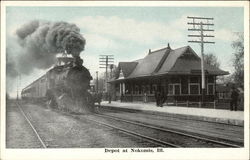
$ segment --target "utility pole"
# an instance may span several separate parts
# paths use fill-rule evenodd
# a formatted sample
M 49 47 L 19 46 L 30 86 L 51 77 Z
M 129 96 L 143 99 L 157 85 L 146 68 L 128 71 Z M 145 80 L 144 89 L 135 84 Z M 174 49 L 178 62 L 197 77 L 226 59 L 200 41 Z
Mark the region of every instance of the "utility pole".
M 19 100 L 19 84 L 21 84 L 21 76 L 18 72 L 17 81 L 17 95 L 16 99 Z
M 96 71 L 96 93 L 98 93 L 98 87 L 99 89 L 98 84 L 98 71 Z
M 112 91 L 112 87 L 113 86 L 109 85 L 109 95 L 108 100 L 109 98 L 109 103 L 111 103 L 112 96 L 113 94 L 112 93 L 113 89 Z M 113 72 L 112 71 L 114 67 L 114 64 L 111 64 L 110 67 L 110 78 L 111 80 L 113 76 Z
M 99 63 L 100 67 L 98 68 L 105 68 L 105 92 L 109 91 L 108 90 L 107 84 L 108 78 L 108 72 L 107 74 L 108 70 L 108 66 L 113 65 L 114 61 L 114 55 L 98 55 L 100 56 L 99 59 Z
M 18 80 L 18 75 L 17 78 L 17 86 L 16 90 L 17 88 L 17 93 L 16 100 L 18 101 L 19 98 L 18 93 L 18 85 L 19 81 Z
M 214 26 L 215 25 L 211 22 L 215 19 L 211 18 L 203 17 L 188 17 L 190 16 L 186 17 L 191 20 L 193 21 L 191 22 L 186 23 L 189 25 L 192 25 L 192 28 L 189 28 L 188 31 L 194 31 L 191 33 L 196 33 L 194 34 L 188 35 L 188 37 L 196 37 L 200 39 L 198 40 L 192 40 L 187 42 L 194 43 L 199 43 L 201 47 L 201 69 L 202 87 L 202 103 L 204 103 L 206 90 L 205 89 L 205 78 L 204 61 L 204 44 L 207 43 L 213 44 L 216 42 L 209 41 L 205 41 L 204 38 L 210 38 L 215 36 L 211 35 L 204 34 L 204 32 L 213 32 L 214 30 L 209 28 L 210 26 Z
M 114 64 L 111 64 L 110 67 L 110 72 L 111 70 L 110 75 L 110 80 L 112 77 L 113 71 L 112 73 L 114 66 Z

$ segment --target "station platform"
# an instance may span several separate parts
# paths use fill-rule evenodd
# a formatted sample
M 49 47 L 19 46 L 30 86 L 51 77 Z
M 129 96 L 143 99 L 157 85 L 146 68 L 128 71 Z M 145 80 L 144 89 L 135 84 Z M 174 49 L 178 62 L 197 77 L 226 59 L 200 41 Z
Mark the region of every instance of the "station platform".
M 220 123 L 229 124 L 233 125 L 244 126 L 244 112 L 242 111 L 232 111 L 223 109 L 199 108 L 190 107 L 165 105 L 162 107 L 157 107 L 155 103 L 156 102 L 150 102 L 146 103 L 140 102 L 127 102 L 113 101 L 109 104 L 108 101 L 104 101 L 102 102 L 101 103 L 101 107 L 106 108 L 110 108 L 118 110 L 123 110 L 148 113 L 156 115 L 163 115 L 175 117 L 180 117 L 180 118 L 196 120 L 213 122 Z

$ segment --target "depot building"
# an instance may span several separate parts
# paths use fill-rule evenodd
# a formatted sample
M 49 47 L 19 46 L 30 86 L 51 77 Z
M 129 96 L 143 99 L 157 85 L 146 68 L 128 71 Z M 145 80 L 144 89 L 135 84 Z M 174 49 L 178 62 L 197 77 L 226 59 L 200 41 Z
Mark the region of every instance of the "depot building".
M 111 93 L 115 100 L 123 99 L 125 101 L 143 101 L 143 96 L 147 96 L 148 101 L 155 101 L 155 92 L 158 91 L 162 92 L 167 97 L 168 101 L 174 100 L 175 101 L 201 101 L 201 59 L 190 46 L 185 46 L 177 49 L 173 49 L 168 45 L 167 47 L 153 51 L 149 50 L 148 54 L 144 58 L 129 62 L 119 62 L 119 63 L 114 76 L 109 82 L 112 89 Z M 212 101 L 215 99 L 216 91 L 216 77 L 229 74 L 229 73 L 213 66 L 204 63 L 205 76 L 206 98 L 207 101 Z

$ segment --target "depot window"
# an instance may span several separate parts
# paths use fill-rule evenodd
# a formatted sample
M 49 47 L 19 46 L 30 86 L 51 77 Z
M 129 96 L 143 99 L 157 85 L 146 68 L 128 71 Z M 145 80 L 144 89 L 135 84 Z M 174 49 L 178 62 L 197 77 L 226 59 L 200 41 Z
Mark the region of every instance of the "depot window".
M 155 84 L 153 84 L 152 87 L 152 94 L 156 94 L 155 93 L 157 89 L 157 85 Z
M 196 94 L 200 94 L 200 82 L 199 84 L 200 78 L 196 76 L 194 77 L 190 77 L 189 82 L 189 94 L 195 95 Z
M 191 83 L 190 82 L 189 87 L 190 94 L 200 94 L 200 84 L 198 83 Z
M 181 85 L 179 84 L 169 84 L 168 90 L 168 94 L 171 95 L 180 95 L 181 91 Z
M 182 77 L 181 82 L 181 91 L 182 89 L 181 94 L 188 94 L 188 77 Z
M 144 85 L 142 85 L 141 89 L 143 94 L 144 92 L 145 94 L 146 89 Z
M 139 93 L 137 94 L 141 94 L 142 92 L 142 88 L 143 90 L 142 86 L 139 86 Z
M 207 94 L 209 95 L 213 95 L 214 93 L 214 84 L 212 83 L 208 83 L 207 88 Z
M 139 94 L 139 86 L 137 85 L 135 85 L 135 89 L 134 92 L 135 94 Z
M 146 93 L 149 94 L 150 94 L 150 85 L 147 85 L 146 88 Z
M 223 92 L 219 92 L 218 95 L 219 99 L 224 99 L 225 97 Z
M 180 77 L 172 77 L 170 80 L 170 84 L 168 86 L 168 94 L 171 95 L 180 95 L 181 93 L 181 81 Z

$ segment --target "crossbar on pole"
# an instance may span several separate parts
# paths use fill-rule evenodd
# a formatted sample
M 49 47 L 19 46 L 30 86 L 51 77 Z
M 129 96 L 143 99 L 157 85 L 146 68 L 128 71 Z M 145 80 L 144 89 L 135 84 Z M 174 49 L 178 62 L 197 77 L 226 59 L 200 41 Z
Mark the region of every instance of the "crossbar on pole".
M 201 37 L 201 35 L 188 35 L 188 37 Z M 203 37 L 215 37 L 212 35 L 203 35 Z
M 188 31 L 202 31 L 199 29 L 188 29 Z M 213 31 L 215 30 L 209 29 L 203 29 L 203 31 Z
M 186 24 L 193 25 L 201 25 L 198 23 L 188 23 Z M 205 23 L 202 25 L 209 25 L 213 26 L 215 24 L 209 23 Z
M 189 16 L 186 18 L 195 19 L 201 19 L 214 20 L 214 18 L 210 18 L 200 17 Z
M 204 42 L 200 41 L 189 41 L 187 42 L 194 43 L 208 43 L 215 44 L 215 42 L 203 41 Z

